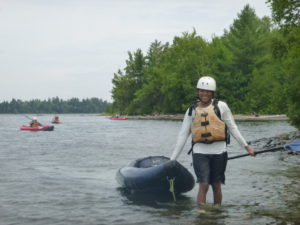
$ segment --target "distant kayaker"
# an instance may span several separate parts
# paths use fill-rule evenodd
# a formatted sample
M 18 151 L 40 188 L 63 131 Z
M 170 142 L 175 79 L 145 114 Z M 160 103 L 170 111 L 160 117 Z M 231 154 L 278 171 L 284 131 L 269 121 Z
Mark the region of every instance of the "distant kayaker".
M 52 123 L 59 123 L 60 122 L 59 117 L 60 116 L 55 116 L 52 121 Z
M 200 206 L 206 204 L 206 198 L 209 187 L 210 184 L 212 187 L 214 199 L 214 204 L 220 205 L 222 202 L 222 194 L 221 185 L 225 183 L 225 172 L 227 161 L 227 151 L 226 147 L 229 142 L 229 131 L 239 144 L 244 147 L 247 152 L 252 156 L 254 156 L 256 152 L 253 148 L 249 146 L 241 134 L 233 118 L 231 111 L 225 102 L 213 98 L 216 90 L 216 82 L 212 77 L 204 76 L 199 79 L 197 85 L 198 97 L 199 99 L 186 111 L 180 132 L 179 133 L 176 145 L 171 156 L 171 160 L 176 160 L 182 152 L 184 145 L 190 134 L 192 135 L 192 153 L 193 165 L 199 187 L 197 198 L 197 202 Z
M 37 117 L 33 117 L 32 121 L 30 123 L 31 128 L 32 127 L 37 127 L 42 125 L 37 121 Z

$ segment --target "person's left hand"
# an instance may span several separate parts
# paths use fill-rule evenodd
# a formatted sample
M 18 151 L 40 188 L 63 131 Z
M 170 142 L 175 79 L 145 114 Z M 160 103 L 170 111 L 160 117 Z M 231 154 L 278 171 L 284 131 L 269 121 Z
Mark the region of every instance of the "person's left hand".
M 251 146 L 247 145 L 246 147 L 245 145 L 245 148 L 249 154 L 249 155 L 254 156 L 256 155 L 256 150 L 254 150 Z

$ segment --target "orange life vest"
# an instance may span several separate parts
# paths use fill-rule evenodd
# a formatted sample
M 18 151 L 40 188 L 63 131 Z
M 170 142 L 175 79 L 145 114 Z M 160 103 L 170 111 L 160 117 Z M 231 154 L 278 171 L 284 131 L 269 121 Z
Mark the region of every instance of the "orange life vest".
M 224 122 L 216 115 L 213 105 L 211 105 L 207 108 L 195 107 L 195 117 L 193 121 L 191 130 L 192 134 L 192 141 L 195 143 L 207 143 L 207 144 L 211 143 L 215 141 L 226 141 L 226 127 Z
M 38 127 L 40 124 L 37 122 L 31 122 L 30 125 L 32 127 Z

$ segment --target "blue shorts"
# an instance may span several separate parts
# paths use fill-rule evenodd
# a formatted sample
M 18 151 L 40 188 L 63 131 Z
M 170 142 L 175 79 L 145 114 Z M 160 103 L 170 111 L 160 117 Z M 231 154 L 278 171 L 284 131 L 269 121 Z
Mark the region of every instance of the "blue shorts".
M 227 152 L 225 152 L 221 154 L 204 154 L 194 153 L 193 156 L 193 165 L 197 180 L 198 183 L 208 183 L 210 184 L 218 182 L 225 183 L 225 173 L 227 162 L 227 156 L 228 158 Z

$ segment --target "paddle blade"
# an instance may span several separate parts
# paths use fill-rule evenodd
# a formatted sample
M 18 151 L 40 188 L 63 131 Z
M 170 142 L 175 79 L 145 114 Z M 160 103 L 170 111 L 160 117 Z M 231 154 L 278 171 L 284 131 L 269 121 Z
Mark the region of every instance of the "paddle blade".
M 298 141 L 295 141 L 292 143 L 284 146 L 284 148 L 286 148 L 292 150 L 294 152 L 300 152 L 300 140 L 296 140 Z

